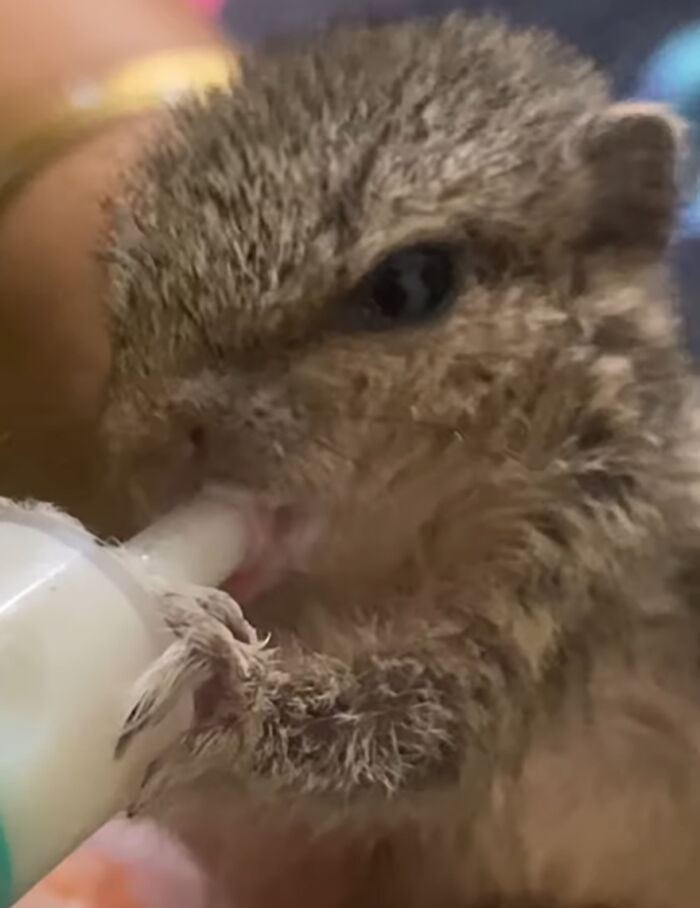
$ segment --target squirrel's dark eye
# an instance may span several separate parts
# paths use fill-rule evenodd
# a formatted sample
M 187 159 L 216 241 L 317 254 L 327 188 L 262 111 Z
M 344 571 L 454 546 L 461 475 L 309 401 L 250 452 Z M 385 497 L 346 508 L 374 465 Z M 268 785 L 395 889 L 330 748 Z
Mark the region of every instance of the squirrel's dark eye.
M 438 245 L 422 244 L 395 251 L 379 264 L 367 278 L 366 290 L 368 307 L 388 327 L 393 324 L 403 324 L 423 320 L 437 314 L 452 301 L 454 284 L 454 265 L 451 249 Z

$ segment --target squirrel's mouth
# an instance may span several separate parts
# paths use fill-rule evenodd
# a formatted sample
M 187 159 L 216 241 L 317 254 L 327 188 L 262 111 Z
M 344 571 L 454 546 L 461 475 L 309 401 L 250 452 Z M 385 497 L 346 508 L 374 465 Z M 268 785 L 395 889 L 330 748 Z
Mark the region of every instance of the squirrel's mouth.
M 294 570 L 302 570 L 309 551 L 320 532 L 321 520 L 310 508 L 295 504 L 277 502 L 264 495 L 252 493 L 242 493 L 240 511 L 248 539 L 247 552 L 239 566 L 220 586 L 241 604 L 249 604 L 256 596 L 272 587 L 287 573 Z

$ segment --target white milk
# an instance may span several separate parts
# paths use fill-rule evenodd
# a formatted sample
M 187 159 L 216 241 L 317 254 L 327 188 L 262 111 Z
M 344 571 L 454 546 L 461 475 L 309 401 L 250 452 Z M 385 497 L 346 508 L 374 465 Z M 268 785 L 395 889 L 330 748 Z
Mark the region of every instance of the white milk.
M 172 640 L 149 602 L 149 594 L 121 560 L 82 530 L 45 511 L 33 512 L 0 500 L 0 906 L 8 906 L 57 864 L 70 851 L 126 804 L 151 760 L 164 750 L 187 726 L 192 711 L 189 697 L 155 728 L 138 737 L 120 760 L 114 760 L 114 750 L 134 682 Z M 215 586 L 234 571 L 244 552 L 243 528 L 231 499 L 203 494 L 135 538 L 130 546 L 147 569 L 174 580 Z

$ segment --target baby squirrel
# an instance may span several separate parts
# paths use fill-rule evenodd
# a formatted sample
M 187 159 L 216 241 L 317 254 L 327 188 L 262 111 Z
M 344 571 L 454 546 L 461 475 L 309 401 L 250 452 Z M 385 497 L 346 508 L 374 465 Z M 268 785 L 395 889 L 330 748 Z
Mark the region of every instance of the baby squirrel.
M 681 126 L 660 107 L 612 103 L 595 67 L 549 35 L 456 15 L 443 20 L 337 32 L 303 46 L 243 55 L 241 84 L 181 107 L 135 171 L 113 210 L 104 254 L 116 358 L 103 428 L 111 482 L 138 522 L 202 479 L 231 480 L 294 509 L 309 511 L 320 526 L 309 548 L 247 614 L 267 643 L 244 631 L 236 607 L 223 593 L 184 593 L 163 604 L 181 639 L 145 679 L 125 724 L 121 748 L 160 714 L 186 681 L 198 684 L 198 717 L 187 739 L 148 776 L 135 810 L 162 811 L 186 791 L 214 790 L 280 815 L 290 811 L 323 830 L 350 829 L 381 853 L 356 904 L 457 906 L 501 892 L 655 905 L 696 903 L 682 888 L 697 878 L 696 832 L 690 763 L 652 758 L 644 733 L 658 745 L 680 730 L 695 761 L 695 617 L 700 529 L 700 438 L 690 370 L 678 344 L 672 298 L 661 263 L 673 222 L 684 139 Z M 569 756 L 579 801 L 539 822 L 555 841 L 590 792 L 584 788 L 616 722 L 632 742 L 606 761 L 628 800 L 648 799 L 588 875 L 591 891 L 540 870 L 523 836 L 548 787 L 527 768 Z M 689 833 L 666 863 L 656 859 L 681 832 Z M 573 722 L 577 747 L 553 744 Z M 621 883 L 604 883 L 612 855 Z M 609 818 L 600 822 L 602 841 L 614 839 Z M 674 796 L 679 773 L 689 788 Z

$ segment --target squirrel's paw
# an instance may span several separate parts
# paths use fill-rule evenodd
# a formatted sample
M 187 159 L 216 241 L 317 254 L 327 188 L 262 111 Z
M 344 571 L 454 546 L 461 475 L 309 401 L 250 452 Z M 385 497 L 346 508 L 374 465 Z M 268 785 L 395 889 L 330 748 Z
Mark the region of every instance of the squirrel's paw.
M 241 699 L 242 686 L 265 645 L 265 641 L 259 641 L 254 629 L 246 620 L 239 606 L 225 593 L 218 590 L 194 586 L 161 594 L 160 601 L 165 620 L 176 639 L 138 681 L 116 747 L 116 755 L 120 756 L 139 732 L 161 720 L 187 688 L 192 690 L 195 702 L 193 729 L 202 724 L 208 724 L 214 716 L 238 712 L 243 706 Z

